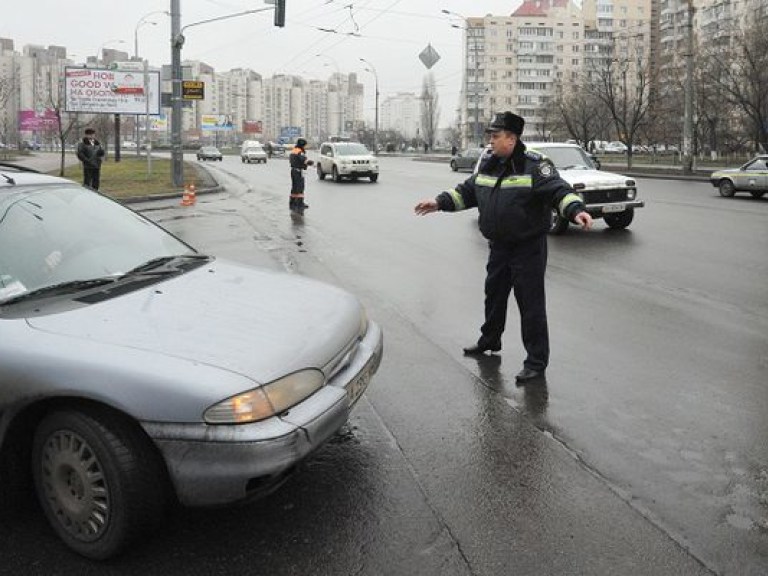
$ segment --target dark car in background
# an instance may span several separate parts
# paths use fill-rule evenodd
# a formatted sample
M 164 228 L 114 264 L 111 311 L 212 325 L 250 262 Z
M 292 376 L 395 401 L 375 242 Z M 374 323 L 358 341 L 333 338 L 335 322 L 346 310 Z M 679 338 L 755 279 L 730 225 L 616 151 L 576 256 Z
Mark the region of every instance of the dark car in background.
M 263 497 L 281 485 L 297 466 L 341 429 L 378 368 L 383 350 L 382 332 L 354 296 L 339 288 L 295 274 L 244 265 L 203 254 L 137 212 L 69 180 L 0 165 L 0 497 L 33 489 L 50 526 L 69 547 L 84 556 L 100 560 L 111 557 L 161 523 L 169 505 L 216 506 Z
M 223 157 L 222 153 L 216 147 L 212 146 L 202 146 L 198 151 L 196 155 L 198 161 L 205 160 L 222 161 Z
M 477 147 L 479 148 L 469 148 L 458 153 L 452 156 L 450 162 L 450 168 L 455 172 L 462 170 L 469 171 L 473 170 L 479 158 L 484 153 L 484 148 Z

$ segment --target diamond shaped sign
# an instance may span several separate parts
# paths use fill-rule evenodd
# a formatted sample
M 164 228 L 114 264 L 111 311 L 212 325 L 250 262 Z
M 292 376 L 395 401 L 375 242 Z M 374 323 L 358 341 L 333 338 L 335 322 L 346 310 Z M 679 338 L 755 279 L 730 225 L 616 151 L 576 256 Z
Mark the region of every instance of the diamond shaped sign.
M 419 58 L 427 69 L 431 69 L 439 60 L 440 56 L 432 46 L 430 44 L 419 54 Z

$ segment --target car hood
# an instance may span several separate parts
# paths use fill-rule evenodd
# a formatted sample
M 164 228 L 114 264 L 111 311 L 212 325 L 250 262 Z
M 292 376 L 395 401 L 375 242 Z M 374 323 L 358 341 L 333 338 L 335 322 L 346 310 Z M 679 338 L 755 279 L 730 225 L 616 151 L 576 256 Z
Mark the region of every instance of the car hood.
M 572 169 L 568 170 L 558 170 L 561 177 L 573 186 L 576 184 L 582 184 L 589 189 L 604 189 L 621 187 L 623 188 L 627 186 L 627 181 L 633 180 L 626 176 L 601 170 L 587 169 Z
M 148 361 L 157 355 L 173 357 L 238 373 L 258 383 L 265 383 L 297 370 L 310 367 L 321 368 L 360 334 L 362 308 L 353 295 L 337 288 L 296 275 L 249 267 L 218 260 L 187 273 L 122 296 L 110 298 L 78 309 L 27 319 L 31 327 L 57 335 L 92 342 L 101 350 L 104 345 L 148 352 Z
M 727 169 L 722 169 L 712 172 L 711 176 L 709 177 L 715 177 L 719 175 L 726 174 L 732 174 L 740 172 L 742 170 L 739 168 L 731 168 Z

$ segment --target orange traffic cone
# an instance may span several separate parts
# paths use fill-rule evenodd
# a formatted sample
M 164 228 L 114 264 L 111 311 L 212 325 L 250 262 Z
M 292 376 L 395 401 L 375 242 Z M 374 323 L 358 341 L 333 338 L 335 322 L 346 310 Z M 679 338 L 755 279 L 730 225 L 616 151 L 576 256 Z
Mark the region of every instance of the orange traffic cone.
M 182 197 L 181 206 L 191 206 L 195 205 L 196 201 L 196 190 L 194 184 L 185 185 L 185 189 Z

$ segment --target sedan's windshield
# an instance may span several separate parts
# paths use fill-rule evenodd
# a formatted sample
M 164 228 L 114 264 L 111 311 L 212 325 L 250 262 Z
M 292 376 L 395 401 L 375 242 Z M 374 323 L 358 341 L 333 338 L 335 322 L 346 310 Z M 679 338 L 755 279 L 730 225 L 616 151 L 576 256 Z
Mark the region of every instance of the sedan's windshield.
M 165 256 L 196 254 L 194 250 L 159 227 L 132 211 L 98 194 L 74 185 L 52 187 L 27 194 L 17 195 L 0 203 L 0 302 L 25 293 L 60 284 L 121 275 L 150 260 Z
M 336 149 L 338 156 L 364 155 L 369 155 L 370 153 L 368 149 L 362 144 L 358 143 L 345 143 L 343 144 L 337 144 Z
M 549 146 L 538 149 L 534 145 L 530 145 L 528 149 L 541 153 L 552 161 L 557 169 L 592 168 L 594 167 L 590 159 L 582 149 L 577 147 L 565 146 L 560 147 L 554 146 Z

